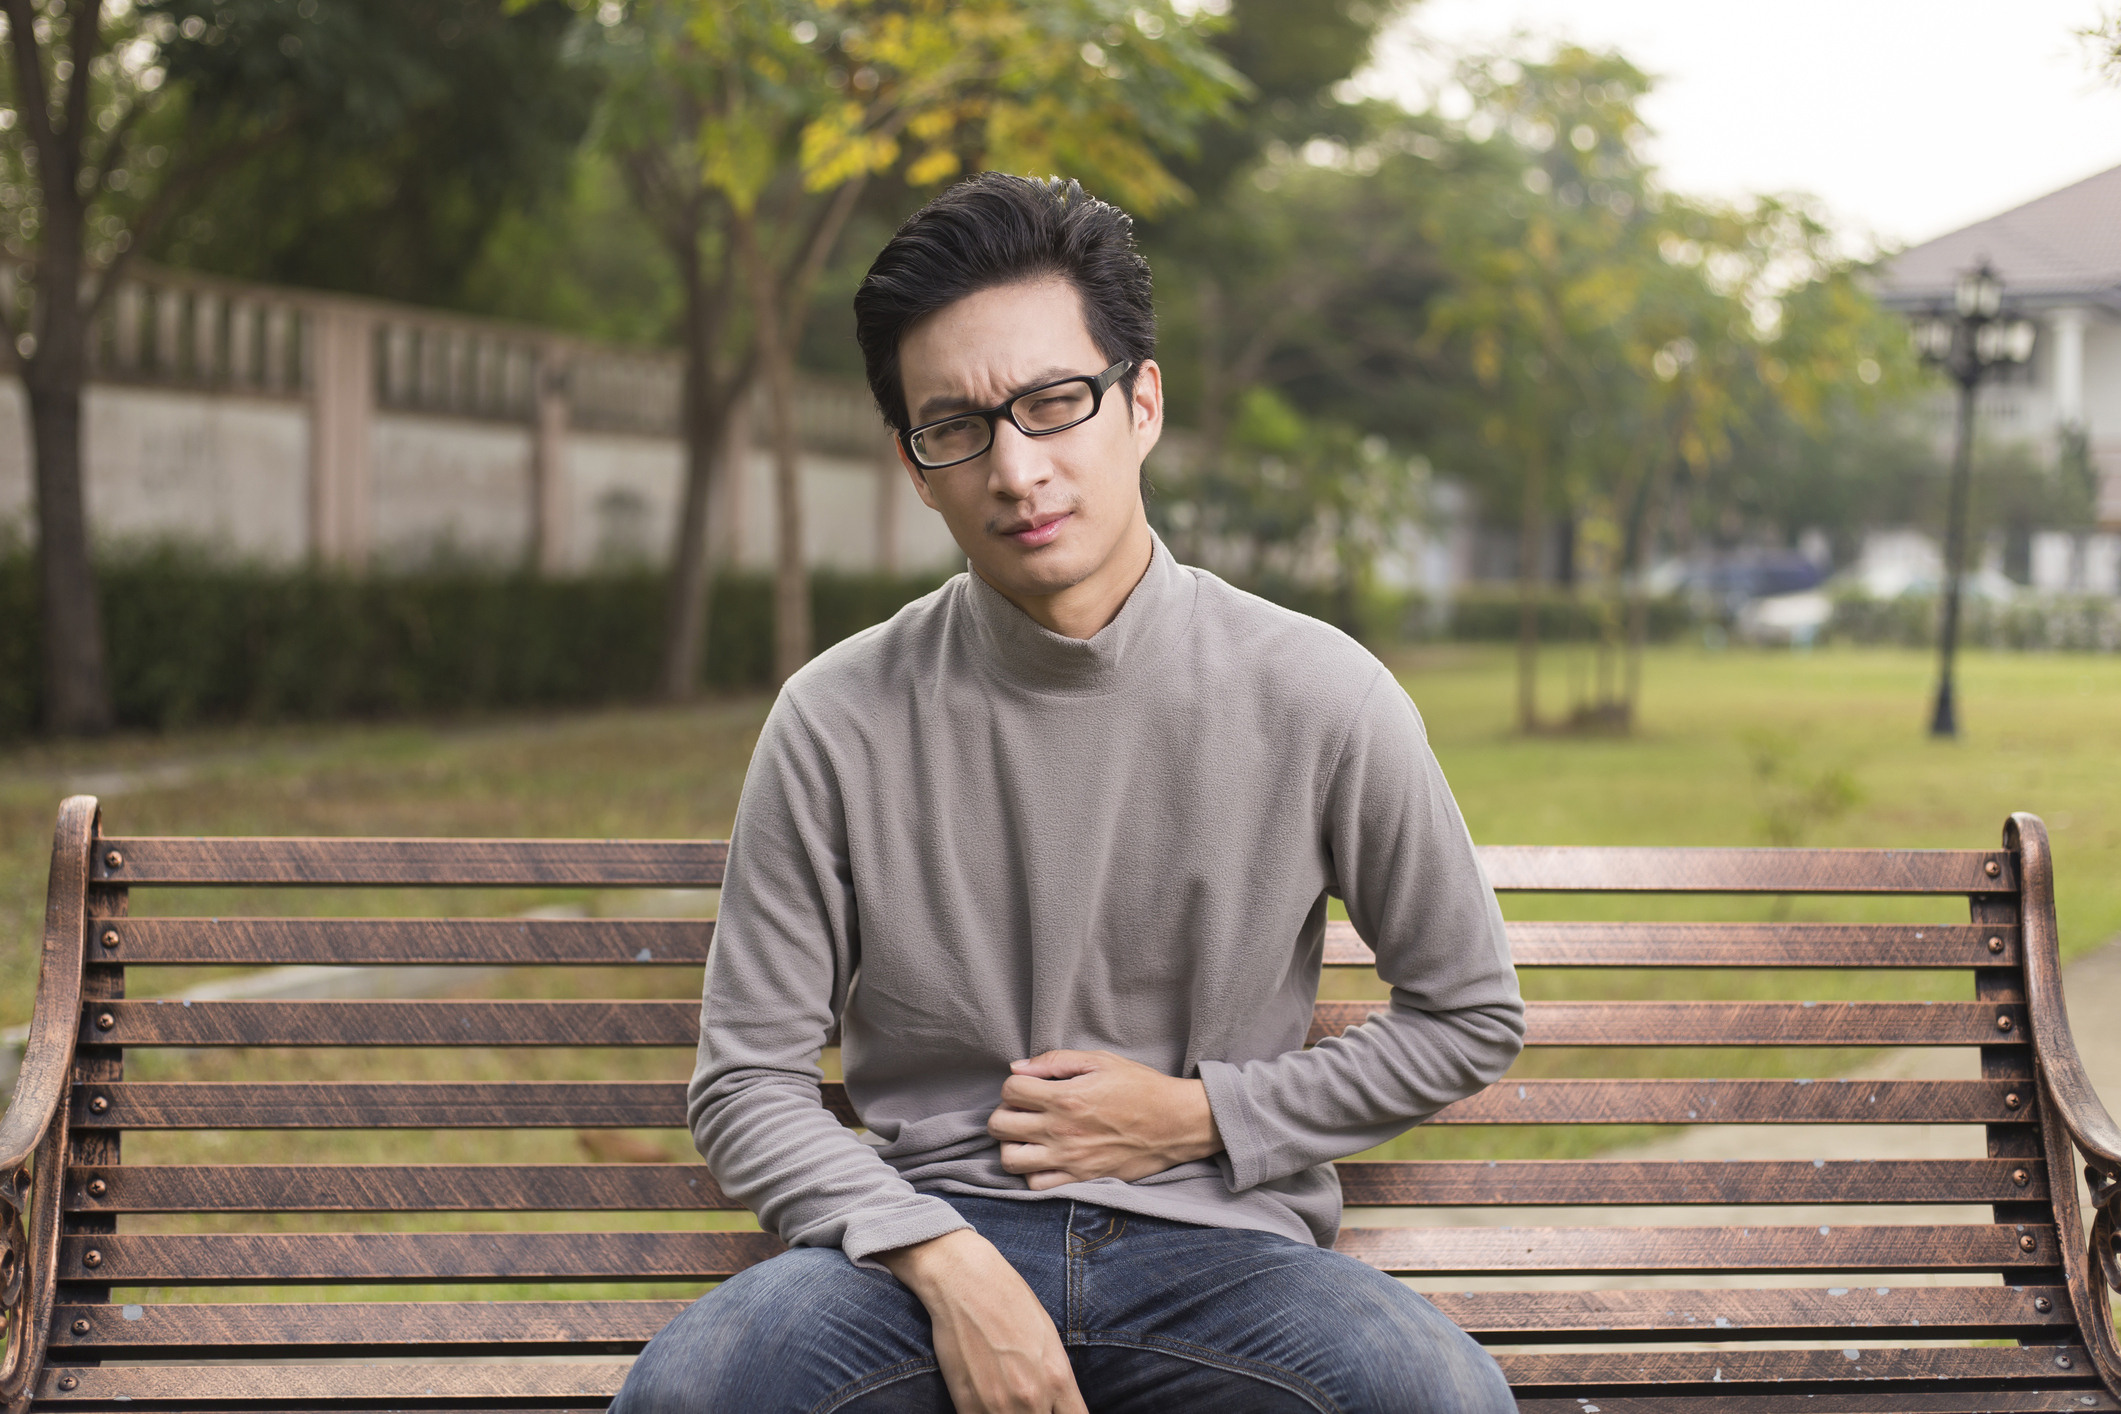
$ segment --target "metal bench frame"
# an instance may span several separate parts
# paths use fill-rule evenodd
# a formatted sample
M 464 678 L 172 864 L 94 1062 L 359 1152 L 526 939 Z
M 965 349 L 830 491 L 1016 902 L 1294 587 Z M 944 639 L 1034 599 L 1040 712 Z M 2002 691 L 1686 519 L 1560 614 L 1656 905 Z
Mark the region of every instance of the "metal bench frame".
M 119 1231 L 122 1212 L 642 1211 L 735 1209 L 700 1165 L 124 1165 L 119 1142 L 128 1128 L 634 1127 L 682 1124 L 682 1084 L 126 1082 L 127 1046 L 690 1045 L 698 1020 L 692 1003 L 625 1001 L 127 1002 L 128 964 L 701 965 L 712 923 L 644 920 L 128 918 L 129 888 L 214 885 L 716 887 L 726 852 L 721 842 L 106 838 L 93 797 L 62 804 L 53 850 L 34 1018 L 13 1100 L 0 1120 L 0 1299 L 8 1338 L 0 1400 L 20 1410 L 603 1409 L 624 1368 L 608 1359 L 418 1363 L 417 1357 L 627 1355 L 682 1307 L 680 1300 L 112 1305 L 112 1287 L 387 1282 L 667 1280 L 707 1284 L 779 1251 L 770 1235 L 739 1231 L 159 1235 Z M 1339 1174 L 1350 1206 L 1981 1204 L 1992 1223 L 1717 1227 L 1348 1227 L 1339 1248 L 1395 1274 L 1968 1272 L 1967 1286 L 1464 1291 L 1431 1298 L 1499 1355 L 1525 1409 L 1553 1414 L 1716 1406 L 1763 1414 L 2121 1408 L 2121 1359 L 2110 1296 L 2120 1288 L 2121 1134 L 2091 1089 L 2064 1015 L 2048 837 L 2036 816 L 2017 814 L 1996 851 L 1491 848 L 1482 857 L 1499 892 L 1965 895 L 1968 925 L 1785 923 L 1514 923 L 1511 943 L 1523 967 L 1951 967 L 1972 971 L 1975 999 L 1952 1003 L 1534 1002 L 1527 1013 L 1532 1046 L 1949 1044 L 1980 1048 L 1980 1081 L 1507 1080 L 1441 1114 L 1438 1124 L 1949 1123 L 1986 1125 L 1988 1159 L 1832 1162 L 1779 1158 L 1717 1164 L 1586 1161 L 1343 1163 Z M 1361 1023 L 1376 1002 L 1319 1003 L 1312 1041 Z M 1374 959 L 1348 927 L 1331 927 L 1326 964 L 1366 968 Z M 2088 1231 L 2075 1177 L 2081 1159 L 2093 1203 Z M 853 1124 L 844 1092 L 826 1085 L 822 1100 Z M 315 1364 L 335 1352 L 377 1364 Z

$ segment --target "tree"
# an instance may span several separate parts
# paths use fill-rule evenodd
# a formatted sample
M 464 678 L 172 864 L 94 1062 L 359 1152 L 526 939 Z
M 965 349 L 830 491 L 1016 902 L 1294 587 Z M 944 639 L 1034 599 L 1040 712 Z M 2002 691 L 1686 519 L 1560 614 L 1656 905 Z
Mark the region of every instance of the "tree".
M 1200 39 L 1208 21 L 1181 17 L 1163 0 L 1122 13 L 1096 0 L 1060 0 L 1031 9 L 1007 0 L 736 0 L 639 0 L 596 7 L 597 54 L 610 77 L 604 139 L 679 272 L 684 313 L 686 485 L 674 549 L 662 688 L 672 698 L 694 691 L 708 610 L 711 493 L 733 404 L 760 377 L 766 387 L 777 506 L 776 673 L 785 679 L 810 653 L 794 409 L 794 358 L 817 281 L 871 179 L 893 171 L 920 188 L 978 168 L 1065 172 L 1137 206 L 1154 208 L 1181 198 L 1184 189 L 1159 158 L 1217 113 L 1239 85 Z
M 0 79 L 0 252 L 27 268 L 25 300 L 0 307 L 0 335 L 13 348 L 28 399 L 32 433 L 46 726 L 60 733 L 95 732 L 111 725 L 111 703 L 84 505 L 81 459 L 82 392 L 94 320 L 110 299 L 132 253 L 171 237 L 171 222 L 243 165 L 295 140 L 342 153 L 402 127 L 451 77 L 448 31 L 492 14 L 498 0 L 385 0 L 383 15 L 369 0 L 147 0 L 1 0 L 7 61 Z

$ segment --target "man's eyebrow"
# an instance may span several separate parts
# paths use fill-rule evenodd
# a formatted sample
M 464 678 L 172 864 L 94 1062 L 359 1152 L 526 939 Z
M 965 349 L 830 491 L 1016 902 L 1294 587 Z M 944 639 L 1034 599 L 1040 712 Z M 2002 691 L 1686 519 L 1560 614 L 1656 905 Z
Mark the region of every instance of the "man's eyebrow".
M 918 424 L 974 407 L 975 401 L 961 394 L 939 394 L 923 401 L 915 412 L 914 421 Z M 1070 367 L 1059 365 L 1051 365 L 1035 374 L 1011 390 L 1007 397 L 1013 398 L 1024 392 L 1058 380 L 1085 375 Z

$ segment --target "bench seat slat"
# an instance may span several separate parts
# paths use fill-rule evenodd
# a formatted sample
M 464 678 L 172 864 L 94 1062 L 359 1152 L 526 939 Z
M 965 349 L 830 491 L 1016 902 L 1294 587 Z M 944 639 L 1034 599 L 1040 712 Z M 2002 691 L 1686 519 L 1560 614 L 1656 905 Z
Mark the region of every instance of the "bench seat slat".
M 1856 1332 L 1873 1343 L 1889 1332 L 1922 1338 L 2014 1337 L 2030 1340 L 2068 1338 L 2074 1329 L 2066 1288 L 1989 1286 L 1738 1290 L 1628 1290 L 1593 1292 L 1429 1292 L 1429 1299 L 1453 1322 L 1490 1343 L 1521 1344 L 1534 1341 L 1832 1339 Z M 104 1357 L 188 1347 L 256 1352 L 330 1347 L 433 1352 L 481 1347 L 512 1353 L 639 1348 L 690 1303 L 679 1299 L 569 1302 L 200 1303 L 60 1306 L 55 1314 L 55 1346 Z M 85 1333 L 72 1333 L 76 1320 L 88 1323 Z
M 2102 1390 L 2078 1384 L 2058 1389 L 2044 1382 L 2034 1382 L 2032 1386 L 2002 1389 L 1906 1389 L 1891 1394 L 1863 1388 L 1836 1387 L 1817 1394 L 1728 1394 L 1718 1388 L 1709 1407 L 1716 1414 L 2056 1414 L 2110 1414 L 2121 1409 L 2121 1403 Z M 1600 1395 L 1596 1402 L 1600 1414 L 1702 1414 L 1705 1405 L 1699 1395 Z M 1518 1402 L 1518 1414 L 1585 1414 L 1585 1399 L 1556 1396 L 1524 1398 Z
M 94 1082 L 73 1086 L 70 1123 L 82 1129 L 607 1128 L 684 1127 L 684 1084 L 663 1082 L 386 1083 L 350 1082 Z M 2027 1124 L 2038 1114 L 2023 1081 L 1781 1080 L 1533 1080 L 1504 1081 L 1446 1108 L 1429 1122 L 1443 1124 L 1685 1124 L 1718 1123 Z M 841 1085 L 821 1086 L 822 1101 L 844 1124 L 857 1122 Z
M 602 1301 L 219 1303 L 60 1306 L 54 1316 L 54 1347 L 109 1358 L 117 1351 L 163 1351 L 181 1347 L 231 1349 L 361 1348 L 370 1352 L 469 1350 L 482 1347 L 511 1355 L 586 1348 L 635 1351 L 692 1303 L 688 1300 L 606 1300 Z M 71 1326 L 85 1320 L 89 1330 L 76 1335 Z
M 1929 1272 L 2017 1270 L 2059 1261 L 2053 1229 L 2029 1225 L 1971 1224 L 1812 1226 L 1342 1228 L 1335 1249 L 1395 1275 L 1543 1273 L 1610 1274 L 1680 1271 L 1723 1272 Z M 2030 1252 L 2019 1246 L 2024 1234 L 2035 1237 Z
M 2027 1159 L 1927 1160 L 1741 1161 L 1711 1165 L 1628 1161 L 1344 1161 L 1336 1166 L 1348 1206 L 1921 1204 L 2044 1201 L 2048 1195 L 2044 1161 Z M 723 1194 L 702 1164 L 438 1165 L 124 1165 L 72 1169 L 63 1200 L 69 1212 L 387 1212 L 733 1210 L 742 1206 Z M 100 1179 L 105 1189 L 93 1196 L 87 1185 Z
M 389 966 L 536 965 L 594 966 L 639 963 L 703 965 L 715 926 L 712 920 L 563 919 L 445 919 L 143 918 L 93 921 L 97 955 L 110 962 L 164 965 L 385 965 Z M 102 946 L 106 933 L 118 937 L 116 945 Z
M 491 1233 L 231 1234 L 106 1234 L 66 1236 L 60 1241 L 59 1278 L 129 1285 L 193 1285 L 386 1281 L 703 1280 L 727 1275 L 781 1250 L 778 1241 L 761 1232 L 506 1232 Z M 1345 1228 L 1335 1249 L 1393 1274 L 1636 1273 L 1668 1271 L 1909 1272 L 2008 1271 L 2050 1266 L 2059 1261 L 2054 1231 L 2034 1225 L 1906 1225 L 1837 1227 Z M 2030 1251 L 2019 1245 L 2024 1234 L 2035 1239 Z
M 1515 1392 L 1530 1393 L 1549 1391 L 1573 1395 L 1655 1385 L 1696 1386 L 1696 1394 L 1723 1394 L 1729 1385 L 1787 1385 L 1813 1381 L 1984 1381 L 2037 1383 L 2049 1388 L 2085 1387 L 2070 1374 L 2089 1370 L 2088 1359 L 2082 1347 L 2071 1343 L 2020 1347 L 1851 1347 L 1844 1349 L 1665 1351 L 1638 1350 L 1572 1353 L 1501 1353 L 1497 1357 Z M 2068 1367 L 2057 1368 L 2056 1357 L 2067 1356 Z M 1827 1401 L 1811 1401 L 1815 1410 Z
M 697 1044 L 699 1005 L 696 1001 L 410 1001 L 360 1000 L 226 1001 L 111 1000 L 83 1003 L 81 1043 L 145 1046 L 639 1046 L 692 1048 Z M 2023 1005 L 1974 1002 L 1546 1002 L 1526 1004 L 1527 1046 L 1959 1046 L 2022 1045 L 2027 1032 Z M 1308 1043 L 1341 1034 L 1387 1008 L 1383 1001 L 1317 1002 Z
M 1344 1161 L 1335 1166 L 1347 1206 L 1649 1205 L 1911 1204 L 2043 1201 L 2049 1196 L 2044 1162 L 2030 1159 L 1918 1160 L 1730 1161 L 1715 1163 L 1623 1161 Z
M 630 1362 L 611 1360 L 582 1362 L 325 1365 L 104 1366 L 47 1369 L 39 1382 L 38 1398 L 60 1407 L 124 1398 L 134 1401 L 180 1401 L 185 1405 L 272 1400 L 386 1399 L 414 1406 L 480 1398 L 523 1400 L 609 1397 L 619 1389 Z M 1729 1385 L 1768 1385 L 1858 1377 L 1889 1387 L 1892 1383 L 1984 1381 L 2025 1383 L 2059 1391 L 2086 1388 L 2082 1382 L 2057 1379 L 2056 1357 L 2069 1356 L 2071 1368 L 2085 1369 L 2085 1352 L 2074 1344 L 2049 1346 L 1824 1350 L 1636 1351 L 1567 1355 L 1505 1352 L 1497 1357 L 1513 1387 L 1527 1392 L 1559 1388 L 1568 1392 L 1671 1383 L 1721 1392 Z M 1789 1406 L 1816 1411 L 1841 1407 L 1824 1398 Z M 62 1375 L 73 1383 L 61 1392 Z M 1970 1408 L 1995 1408 L 1985 1401 Z
M 103 837 L 92 859 L 93 882 L 128 886 L 157 885 L 620 887 L 719 888 L 728 850 L 724 840 L 439 839 L 308 837 Z
M 2023 1044 L 2027 1031 L 2023 1005 L 1974 1002 L 1548 1002 L 1526 1003 L 1527 1046 L 1643 1047 L 1788 1046 L 1979 1046 Z M 1340 1034 L 1386 1008 L 1382 1001 L 1317 1002 L 1309 1043 Z
M 631 1362 L 614 1359 L 573 1362 L 328 1365 L 185 1365 L 46 1368 L 38 1384 L 38 1402 L 62 1408 L 82 1404 L 103 1404 L 119 1399 L 176 1403 L 180 1408 L 269 1401 L 264 1407 L 278 1411 L 301 1401 L 382 1400 L 416 1408 L 470 1400 L 595 1400 L 568 1408 L 600 1409 L 618 1391 Z M 61 1390 L 59 1379 L 72 1378 L 73 1388 Z
M 1533 892 L 1929 894 L 1969 894 L 2017 891 L 2015 859 L 2006 851 L 1743 848 L 1674 848 L 1485 846 L 1478 853 L 1496 891 Z
M 579 1164 L 427 1165 L 119 1165 L 74 1169 L 65 1190 L 65 1206 L 72 1212 L 392 1212 L 737 1210 L 742 1206 L 722 1193 L 703 1163 Z M 91 1195 L 87 1184 L 100 1179 L 105 1184 L 101 1195 Z
M 2018 965 L 2021 957 L 2017 925 L 1958 925 L 1656 922 L 1512 922 L 1507 925 L 1513 959 L 1519 967 L 1818 968 L 1945 969 Z M 1333 920 L 1326 925 L 1324 963 L 1339 967 L 1375 967 L 1374 955 L 1347 921 Z M 1992 937 L 2001 946 L 1994 952 L 1988 945 Z

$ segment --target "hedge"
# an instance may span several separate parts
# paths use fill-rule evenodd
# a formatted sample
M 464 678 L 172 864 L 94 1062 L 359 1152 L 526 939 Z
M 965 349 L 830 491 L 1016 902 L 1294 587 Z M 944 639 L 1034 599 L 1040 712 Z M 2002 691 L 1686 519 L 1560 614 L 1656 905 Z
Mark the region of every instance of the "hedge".
M 203 721 L 353 718 L 513 707 L 593 704 L 646 698 L 655 684 L 664 612 L 665 579 L 648 571 L 550 579 L 474 566 L 360 577 L 327 571 L 224 564 L 177 549 L 157 549 L 110 560 L 98 569 L 115 708 L 120 726 L 158 730 Z M 750 687 L 771 681 L 773 588 L 767 575 L 728 575 L 716 586 L 704 676 L 713 688 Z M 41 668 L 34 561 L 20 551 L 0 556 L 0 737 L 35 729 Z M 882 619 L 943 581 L 942 574 L 908 577 L 820 572 L 812 583 L 815 643 L 822 648 Z

